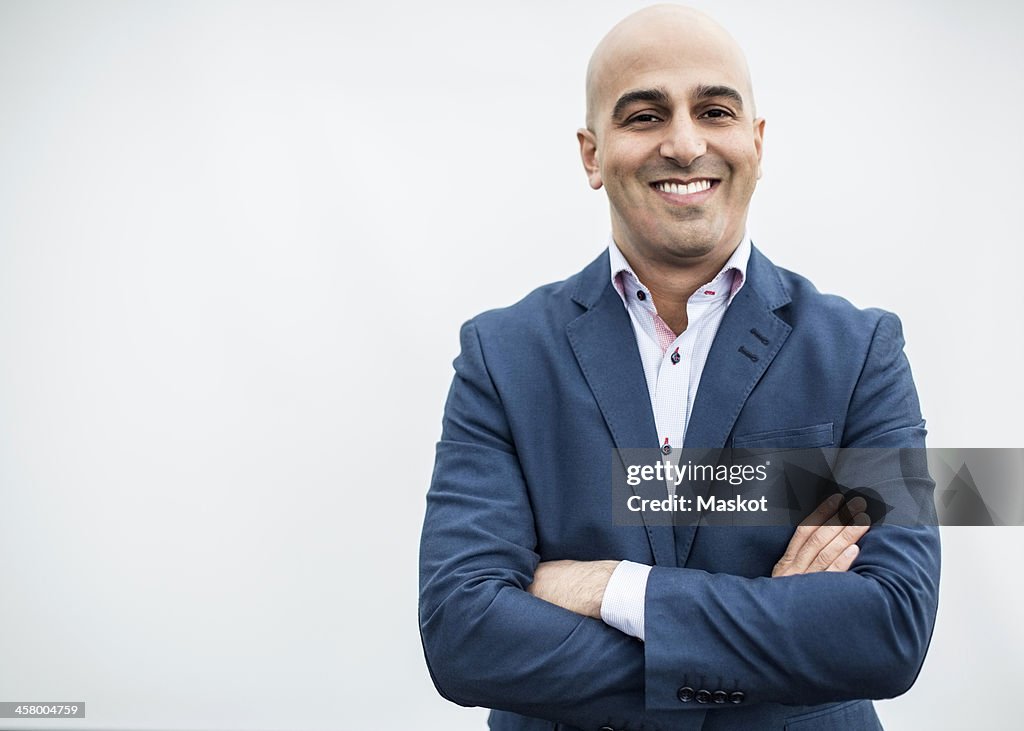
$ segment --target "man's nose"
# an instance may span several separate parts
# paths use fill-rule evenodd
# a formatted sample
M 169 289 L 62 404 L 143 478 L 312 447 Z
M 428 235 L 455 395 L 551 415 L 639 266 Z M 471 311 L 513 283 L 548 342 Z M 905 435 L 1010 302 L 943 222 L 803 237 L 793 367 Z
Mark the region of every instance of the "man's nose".
M 703 133 L 699 126 L 689 117 L 684 116 L 673 119 L 672 124 L 666 128 L 666 135 L 661 144 L 660 153 L 663 157 L 671 159 L 682 167 L 687 167 L 700 157 L 706 153 L 707 147 Z

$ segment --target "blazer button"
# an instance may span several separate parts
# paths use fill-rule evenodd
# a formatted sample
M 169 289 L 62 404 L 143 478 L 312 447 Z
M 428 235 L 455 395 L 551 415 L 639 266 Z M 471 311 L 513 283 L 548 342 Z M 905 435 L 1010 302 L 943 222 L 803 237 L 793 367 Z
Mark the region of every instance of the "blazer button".
M 677 694 L 677 698 L 682 702 L 691 702 L 694 698 L 695 692 L 693 688 L 688 686 L 683 686 L 678 689 Z
M 615 731 L 617 730 L 610 726 L 603 726 L 598 730 L 601 731 Z
M 745 697 L 744 692 L 737 691 L 732 693 L 729 697 L 730 702 L 734 704 L 739 704 L 743 702 Z
M 711 692 L 705 689 L 701 689 L 696 692 L 695 697 L 698 703 L 704 704 L 709 702 L 711 699 Z
M 714 703 L 719 704 L 725 704 L 729 697 L 729 694 L 722 690 L 716 690 L 712 695 L 712 699 Z

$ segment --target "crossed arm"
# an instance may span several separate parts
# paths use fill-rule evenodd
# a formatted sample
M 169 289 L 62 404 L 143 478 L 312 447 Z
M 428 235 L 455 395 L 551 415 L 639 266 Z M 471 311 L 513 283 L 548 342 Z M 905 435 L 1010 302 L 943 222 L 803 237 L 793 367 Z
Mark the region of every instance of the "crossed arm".
M 851 567 L 859 552 L 857 542 L 870 529 L 864 498 L 856 497 L 844 508 L 841 495 L 836 494 L 825 501 L 797 528 L 783 555 L 776 564 L 772 573 L 773 578 L 826 571 L 845 572 Z M 539 563 L 533 581 L 527 589 L 530 594 L 575 613 L 597 619 L 602 619 L 601 609 L 607 585 L 619 561 L 582 561 L 560 560 Z

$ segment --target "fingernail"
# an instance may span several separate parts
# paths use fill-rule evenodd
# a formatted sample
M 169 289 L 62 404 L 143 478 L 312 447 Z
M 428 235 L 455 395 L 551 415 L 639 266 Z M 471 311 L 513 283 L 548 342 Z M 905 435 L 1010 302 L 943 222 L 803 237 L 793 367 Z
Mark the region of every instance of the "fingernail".
M 843 555 L 848 558 L 855 557 L 859 551 L 857 544 L 852 544 L 843 551 Z

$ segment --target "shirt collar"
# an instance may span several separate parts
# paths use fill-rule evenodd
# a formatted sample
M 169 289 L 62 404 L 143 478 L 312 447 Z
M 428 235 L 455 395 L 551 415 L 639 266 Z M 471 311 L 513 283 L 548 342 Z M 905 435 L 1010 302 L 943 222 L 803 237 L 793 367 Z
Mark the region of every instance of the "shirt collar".
M 746 271 L 751 251 L 751 240 L 745 232 L 740 243 L 717 275 L 710 281 L 698 287 L 693 296 L 705 299 L 722 296 L 722 292 L 727 290 L 730 303 L 746 281 Z M 635 274 L 613 238 L 609 237 L 609 255 L 611 280 L 621 299 L 626 303 L 626 291 L 638 288 L 648 296 L 650 292 Z

